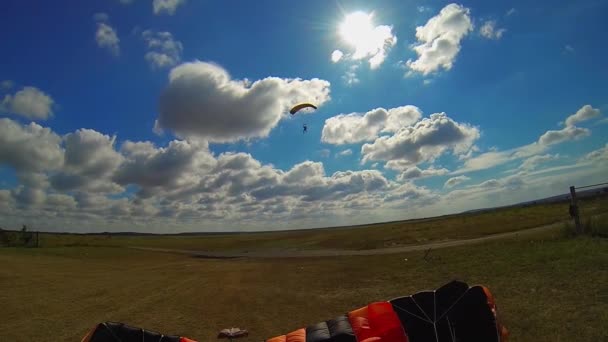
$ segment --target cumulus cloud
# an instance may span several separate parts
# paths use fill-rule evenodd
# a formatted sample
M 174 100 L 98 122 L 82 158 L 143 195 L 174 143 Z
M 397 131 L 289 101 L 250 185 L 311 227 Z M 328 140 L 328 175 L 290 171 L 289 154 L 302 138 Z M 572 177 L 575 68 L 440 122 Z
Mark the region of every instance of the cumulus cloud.
M 444 7 L 439 14 L 431 18 L 424 26 L 420 26 L 416 28 L 416 36 L 419 43 L 412 48 L 419 55 L 416 60 L 408 60 L 406 64 L 412 71 L 419 72 L 425 75 L 437 71 L 441 68 L 447 70 L 451 69 L 461 47 L 461 40 L 474 29 L 470 16 L 470 10 L 460 5 L 452 3 Z
M 576 113 L 569 116 L 565 121 L 565 126 L 573 126 L 578 123 L 592 119 L 600 116 L 600 110 L 592 107 L 591 105 L 585 105 L 579 109 Z
M 341 60 L 344 55 L 344 53 L 340 50 L 334 50 L 331 55 L 331 61 L 335 63 Z
M 397 44 L 397 38 L 393 31 L 392 25 L 376 25 L 373 23 L 374 15 L 362 12 L 356 12 L 347 15 L 339 28 L 340 35 L 345 43 L 351 48 L 352 52 L 346 54 L 339 50 L 335 50 L 332 54 L 332 61 L 336 62 L 340 60 L 348 60 L 352 61 L 367 60 L 371 69 L 377 69 L 384 61 L 391 48 Z
M 449 173 L 449 170 L 444 168 L 436 169 L 432 167 L 427 169 L 421 169 L 415 166 L 403 168 L 402 162 L 397 160 L 393 160 L 388 162 L 385 166 L 388 169 L 399 170 L 403 171 L 397 176 L 397 180 L 400 181 L 438 176 L 444 175 Z
M 195 175 L 197 169 L 201 172 L 208 170 L 213 166 L 214 162 L 206 146 L 199 143 L 175 140 L 169 143 L 167 147 L 157 148 L 150 142 L 125 142 L 121 148 L 121 152 L 125 159 L 113 176 L 113 181 L 124 186 L 131 184 L 138 185 L 142 190 L 139 194 L 144 197 L 148 197 L 164 189 L 178 189 L 185 186 L 195 184 L 198 180 Z
M 105 13 L 97 13 L 94 15 L 94 19 L 97 23 L 97 31 L 96 29 L 95 37 L 98 47 L 103 48 L 109 51 L 112 55 L 117 56 L 120 54 L 120 40 L 115 29 L 108 24 L 109 16 Z
M 157 69 L 171 67 L 180 62 L 183 49 L 183 44 L 179 41 L 175 40 L 170 32 L 157 32 L 150 30 L 146 30 L 142 32 L 142 37 L 147 45 L 148 51 L 145 55 L 145 58 L 153 69 Z
M 171 15 L 175 14 L 176 10 L 178 7 L 186 2 L 186 0 L 153 0 L 153 4 L 152 2 L 154 14 L 158 15 L 164 13 Z
M 64 163 L 61 171 L 55 174 L 51 178 L 51 183 L 55 189 L 62 191 L 81 190 L 105 192 L 121 192 L 123 189 L 109 179 L 123 161 L 123 156 L 114 149 L 114 145 L 116 137 L 111 137 L 89 129 L 80 129 L 72 133 L 67 134 L 64 138 L 65 153 L 64 156 Z
M 586 137 L 590 135 L 590 130 L 585 128 L 578 127 L 572 126 L 568 126 L 563 129 L 559 130 L 550 130 L 543 134 L 539 139 L 539 143 L 543 145 L 551 145 L 560 143 L 565 141 L 574 140 L 578 140 L 582 138 Z
M 481 134 L 477 128 L 465 123 L 459 123 L 451 119 L 444 113 L 435 113 L 411 126 L 402 128 L 393 135 L 379 137 L 372 143 L 367 143 L 362 146 L 361 151 L 363 158 L 363 163 L 370 161 L 383 161 L 400 160 L 403 164 L 415 165 L 422 162 L 432 161 L 446 151 L 450 150 L 456 154 L 466 153 Z
M 466 176 L 462 175 L 460 176 L 450 178 L 444 183 L 444 187 L 447 188 L 452 188 L 456 186 L 469 180 L 470 180 L 470 178 Z
M 266 137 L 295 102 L 312 102 L 320 106 L 329 100 L 329 82 L 318 79 L 305 80 L 270 77 L 253 82 L 232 79 L 226 70 L 217 65 L 203 62 L 181 64 L 170 72 L 169 84 L 161 95 L 158 122 L 160 128 L 170 129 L 180 136 L 197 137 L 212 142 L 231 142 L 243 139 Z
M 342 144 L 349 144 L 372 140 L 378 137 L 379 134 L 384 132 L 393 133 L 404 127 L 410 126 L 419 120 L 422 115 L 421 111 L 415 106 L 408 105 L 389 109 L 381 108 L 374 109 L 363 114 L 359 113 L 341 114 L 330 118 L 326 120 L 322 131 L 322 136 L 321 140 L 326 143 L 339 145 Z
M 16 122 L 9 119 L 0 119 L 0 164 L 10 166 L 19 172 L 40 172 L 50 170 L 55 170 L 61 167 L 63 160 L 63 151 L 61 147 L 61 137 L 54 133 L 49 128 L 45 128 L 35 123 L 23 126 Z
M 43 120 L 47 119 L 53 115 L 53 109 L 54 101 L 51 96 L 47 94 L 35 87 L 27 86 L 18 91 L 13 95 L 7 94 L 0 103 L 0 112 L 9 113 L 22 116 L 34 120 Z
M 488 39 L 492 39 L 497 40 L 501 38 L 506 31 L 506 29 L 502 28 L 497 28 L 496 25 L 496 21 L 494 20 L 488 20 L 483 23 L 479 30 L 479 33 L 484 37 Z

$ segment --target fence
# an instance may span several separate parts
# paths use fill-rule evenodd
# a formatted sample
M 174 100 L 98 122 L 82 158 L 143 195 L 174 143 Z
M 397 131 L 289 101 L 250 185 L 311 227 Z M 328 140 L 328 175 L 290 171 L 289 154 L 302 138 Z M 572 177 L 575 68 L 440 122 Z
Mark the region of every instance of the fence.
M 608 194 L 608 182 L 595 184 L 575 187 L 576 186 L 570 186 L 570 197 L 571 201 L 569 209 L 570 216 L 573 218 L 575 226 L 576 233 L 580 234 L 584 233 L 583 224 L 583 216 L 580 209 L 579 204 L 579 195 L 577 194 L 577 190 L 596 188 L 604 186 L 604 188 L 599 188 L 597 192 L 591 192 L 591 196 L 592 195 L 596 196 L 600 194 Z M 588 196 L 588 191 L 584 194 Z M 590 217 L 594 213 L 589 213 Z M 591 217 L 587 218 L 591 220 Z
M 6 230 L 0 229 L 0 247 L 39 247 L 40 243 L 40 236 L 39 232 L 30 231 L 24 230 L 19 231 L 11 230 Z

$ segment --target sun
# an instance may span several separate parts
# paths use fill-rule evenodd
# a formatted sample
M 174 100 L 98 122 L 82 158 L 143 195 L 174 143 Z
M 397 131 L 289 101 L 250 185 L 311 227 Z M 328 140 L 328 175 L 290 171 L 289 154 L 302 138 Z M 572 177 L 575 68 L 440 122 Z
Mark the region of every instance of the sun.
M 368 40 L 374 30 L 372 22 L 372 15 L 364 12 L 358 11 L 347 15 L 339 27 L 339 33 L 342 39 L 349 44 L 356 47 L 364 41 Z

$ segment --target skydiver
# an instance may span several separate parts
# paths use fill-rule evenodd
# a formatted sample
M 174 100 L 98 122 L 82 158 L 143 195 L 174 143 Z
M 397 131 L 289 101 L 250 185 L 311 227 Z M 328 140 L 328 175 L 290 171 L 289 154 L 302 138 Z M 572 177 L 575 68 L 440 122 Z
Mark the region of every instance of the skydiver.
M 307 132 L 307 125 L 305 124 L 303 124 L 303 134 Z

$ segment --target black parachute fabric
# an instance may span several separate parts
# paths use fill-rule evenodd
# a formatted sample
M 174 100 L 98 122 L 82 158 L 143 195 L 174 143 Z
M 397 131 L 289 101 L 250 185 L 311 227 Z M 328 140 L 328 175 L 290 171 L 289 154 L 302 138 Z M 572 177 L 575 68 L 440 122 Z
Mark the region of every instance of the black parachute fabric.
M 356 342 L 356 338 L 351 326 L 347 315 L 342 315 L 335 319 L 326 321 L 306 327 L 306 342 Z
M 472 341 L 499 342 L 500 338 L 495 315 L 488 301 L 488 297 L 482 286 L 469 287 L 465 282 L 453 281 L 434 291 L 426 291 L 417 293 L 410 296 L 397 298 L 390 301 L 401 322 L 408 336 L 410 342 L 434 341 L 439 342 Z
M 159 333 L 130 326 L 122 323 L 114 322 L 106 322 L 98 325 L 89 337 L 82 340 L 88 342 L 116 342 L 133 341 L 168 342 L 180 342 L 181 338 L 178 336 L 166 336 Z

